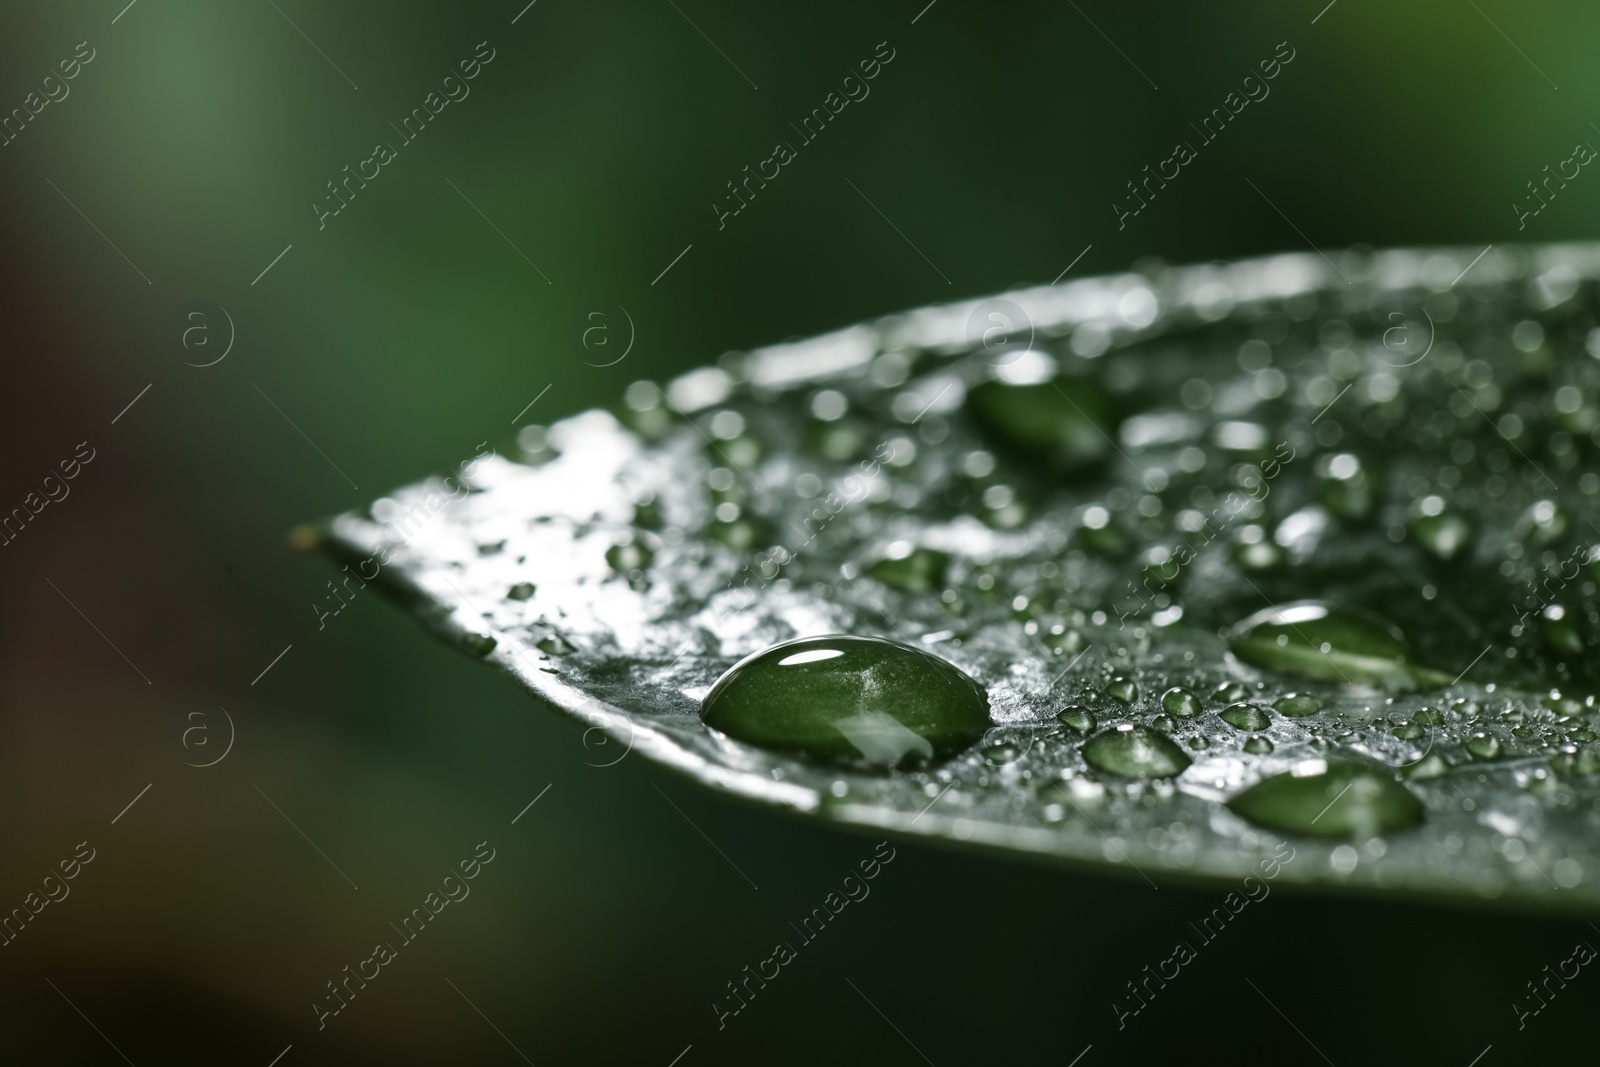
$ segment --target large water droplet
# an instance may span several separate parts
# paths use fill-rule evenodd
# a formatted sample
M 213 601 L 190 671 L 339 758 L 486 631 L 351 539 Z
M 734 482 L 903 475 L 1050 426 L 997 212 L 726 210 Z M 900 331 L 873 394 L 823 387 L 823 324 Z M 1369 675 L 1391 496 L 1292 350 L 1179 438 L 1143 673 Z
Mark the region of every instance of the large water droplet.
M 1314 678 L 1358 684 L 1379 685 L 1394 691 L 1448 685 L 1449 676 L 1408 663 L 1409 646 L 1401 630 L 1379 616 L 1362 610 L 1308 600 L 1287 603 L 1262 610 L 1242 621 L 1229 634 L 1229 647 L 1237 657 L 1255 666 L 1295 672 Z
M 1387 774 L 1353 763 L 1329 763 L 1317 759 L 1305 761 L 1289 771 L 1266 778 L 1235 796 L 1226 806 L 1252 823 L 1280 832 L 1327 838 L 1365 838 L 1418 825 L 1424 820 L 1424 809 L 1417 797 Z
M 1163 778 L 1178 775 L 1192 762 L 1179 746 L 1162 733 L 1146 728 L 1125 726 L 1099 734 L 1084 744 L 1082 751 L 1087 762 L 1098 770 L 1131 778 Z
M 887 768 L 947 756 L 975 742 L 991 725 L 986 691 L 958 668 L 922 650 L 882 639 L 836 635 L 785 642 L 745 658 L 726 672 L 706 695 L 700 714 L 706 725 L 738 740 L 768 748 L 829 760 Z

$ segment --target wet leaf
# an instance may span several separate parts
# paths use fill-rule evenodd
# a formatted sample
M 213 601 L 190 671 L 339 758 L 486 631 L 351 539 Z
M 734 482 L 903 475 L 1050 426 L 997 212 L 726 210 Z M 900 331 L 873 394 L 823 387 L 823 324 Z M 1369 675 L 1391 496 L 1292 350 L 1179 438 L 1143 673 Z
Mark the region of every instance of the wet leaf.
M 1006 295 L 1030 320 L 1031 345 L 983 349 L 976 302 L 924 309 L 802 343 L 753 351 L 665 384 L 635 383 L 615 409 L 521 431 L 518 448 L 470 463 L 457 482 L 432 478 L 328 524 L 324 547 L 392 591 L 433 629 L 616 746 L 574 748 L 596 766 L 633 752 L 719 790 L 827 820 L 1154 877 L 1240 877 L 1288 843 L 1297 850 L 1285 882 L 1591 911 L 1600 902 L 1600 778 L 1596 570 L 1600 371 L 1595 315 L 1600 248 L 1493 249 L 1453 284 L 1473 253 L 1409 251 L 1340 256 L 1340 275 L 1314 255 L 1085 280 Z M 892 646 L 811 642 L 771 658 L 801 669 L 727 683 L 707 726 L 701 703 L 735 663 L 785 642 L 833 635 L 882 639 Z

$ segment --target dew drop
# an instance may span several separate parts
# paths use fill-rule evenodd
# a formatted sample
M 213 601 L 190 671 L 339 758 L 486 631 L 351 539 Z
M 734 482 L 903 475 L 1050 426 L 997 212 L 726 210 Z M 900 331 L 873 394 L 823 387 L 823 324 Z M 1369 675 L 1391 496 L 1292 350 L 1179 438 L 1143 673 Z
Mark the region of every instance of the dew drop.
M 947 553 L 919 547 L 913 548 L 902 542 L 890 545 L 887 553 L 866 570 L 869 576 L 893 588 L 909 592 L 924 592 L 942 586 L 949 560 Z
M 984 758 L 992 763 L 1003 765 L 1013 762 L 1020 756 L 1021 752 L 1015 745 L 1008 742 L 1001 742 L 987 746 L 982 750 Z
M 1413 520 L 1412 530 L 1418 541 L 1428 552 L 1443 560 L 1453 559 L 1471 540 L 1471 527 L 1465 518 L 1452 512 L 1441 512 L 1434 514 L 1425 513 Z
M 1273 704 L 1273 708 L 1280 714 L 1291 718 L 1305 717 L 1313 714 L 1320 710 L 1322 706 L 1321 702 L 1315 698 L 1304 694 L 1290 693 L 1279 699 Z
M 531 598 L 536 590 L 532 583 L 522 582 L 511 586 L 507 593 L 508 599 L 519 601 L 525 601 Z
M 1191 760 L 1176 743 L 1160 732 L 1142 727 L 1126 727 L 1097 734 L 1083 745 L 1082 752 L 1087 762 L 1098 770 L 1126 777 L 1151 779 L 1172 777 L 1180 773 L 1191 764 Z
M 1249 731 L 1258 731 L 1266 729 L 1270 724 L 1270 719 L 1259 706 L 1247 703 L 1234 703 L 1219 714 L 1222 719 L 1240 730 Z
M 1466 749 L 1474 756 L 1481 759 L 1490 760 L 1499 758 L 1502 753 L 1502 745 L 1499 739 L 1493 735 L 1482 731 L 1472 733 L 1465 744 Z
M 1259 755 L 1270 754 L 1274 749 L 1272 742 L 1267 738 L 1255 735 L 1246 740 L 1242 747 L 1245 752 Z
M 1138 688 L 1136 683 L 1131 679 L 1124 676 L 1115 676 L 1107 684 L 1104 691 L 1111 697 L 1123 703 L 1131 703 L 1138 697 Z
M 966 403 L 978 426 L 995 441 L 1015 451 L 1042 458 L 1059 471 L 1071 471 L 1100 462 L 1108 456 L 1117 426 L 1110 399 L 1100 388 L 1084 378 L 1062 378 L 1040 383 L 1015 385 L 992 379 L 969 390 Z
M 1097 720 L 1094 714 L 1088 709 L 1078 705 L 1070 705 L 1057 714 L 1057 720 L 1064 725 L 1081 733 L 1090 733 L 1097 727 Z
M 1201 705 L 1197 696 L 1191 691 L 1182 687 L 1172 687 L 1164 692 L 1161 697 L 1161 705 L 1164 711 L 1181 718 L 1190 718 L 1200 715 Z
M 1212 695 L 1216 700 L 1227 703 L 1237 702 L 1244 699 L 1247 694 L 1246 688 L 1240 683 L 1233 681 L 1228 681 L 1220 684 L 1215 688 Z
M 703 723 L 735 739 L 768 748 L 830 761 L 886 768 L 945 757 L 972 744 L 991 726 L 987 693 L 961 670 L 923 650 L 877 638 L 836 635 L 785 642 L 745 658 L 727 671 L 714 685 L 701 706 Z
M 1448 684 L 1449 676 L 1408 663 L 1408 644 L 1401 630 L 1377 615 L 1358 609 L 1334 606 L 1320 601 L 1305 600 L 1279 605 L 1259 611 L 1239 623 L 1229 634 L 1229 648 L 1240 659 L 1255 666 L 1298 673 L 1314 678 L 1358 684 L 1380 685 L 1393 691 Z
M 1318 758 L 1303 762 L 1287 772 L 1268 777 L 1233 797 L 1226 806 L 1253 824 L 1280 832 L 1336 839 L 1363 838 L 1416 826 L 1424 820 L 1424 809 L 1417 797 L 1387 774 L 1353 763 L 1328 763 Z
M 536 644 L 537 648 L 549 655 L 556 656 L 563 656 L 568 655 L 576 651 L 575 647 L 558 634 L 551 634 L 539 640 Z
M 1402 772 L 1405 777 L 1412 780 L 1426 780 L 1440 777 L 1449 770 L 1449 764 L 1439 753 L 1428 753 L 1413 763 L 1406 766 Z

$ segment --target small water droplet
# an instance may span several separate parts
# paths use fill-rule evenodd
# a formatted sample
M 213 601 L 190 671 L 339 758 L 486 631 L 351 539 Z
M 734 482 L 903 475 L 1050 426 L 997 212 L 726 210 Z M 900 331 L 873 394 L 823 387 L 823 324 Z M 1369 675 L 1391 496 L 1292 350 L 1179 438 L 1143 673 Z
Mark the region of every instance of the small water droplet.
M 522 582 L 511 586 L 507 593 L 508 599 L 519 601 L 526 601 L 534 595 L 536 588 L 532 583 Z
M 1230 703 L 1243 700 L 1248 691 L 1243 685 L 1235 681 L 1227 681 L 1218 685 L 1214 690 L 1212 696 L 1219 702 Z
M 1421 824 L 1425 811 L 1417 797 L 1387 774 L 1354 763 L 1331 763 L 1310 759 L 1289 771 L 1266 778 L 1229 800 L 1227 807 L 1254 824 L 1281 832 L 1328 838 L 1364 838 Z
M 836 635 L 785 642 L 748 657 L 729 669 L 715 684 L 702 703 L 701 716 L 706 725 L 740 741 L 827 760 L 886 768 L 947 756 L 973 743 L 991 726 L 987 696 L 983 688 L 955 666 L 923 650 L 883 639 Z
M 1115 676 L 1107 684 L 1104 691 L 1111 697 L 1123 703 L 1131 703 L 1138 697 L 1138 688 L 1136 683 L 1130 678 L 1123 676 Z
M 1004 765 L 1015 761 L 1020 756 L 1020 751 L 1017 746 L 1008 742 L 1001 742 L 986 746 L 983 750 L 983 756 L 991 763 Z
M 1057 716 L 1057 720 L 1064 725 L 1081 733 L 1090 733 L 1096 728 L 1097 722 L 1096 716 L 1088 709 L 1078 705 L 1072 705 L 1063 709 Z
M 922 592 L 942 586 L 949 560 L 947 553 L 920 547 L 913 548 L 904 542 L 891 545 L 886 555 L 866 569 L 869 576 L 891 587 L 908 592 Z
M 1294 693 L 1290 693 L 1279 699 L 1273 705 L 1274 710 L 1287 717 L 1305 717 L 1313 714 L 1322 709 L 1321 701 L 1309 695 Z
M 1174 741 L 1156 731 L 1139 727 L 1111 730 L 1096 735 L 1083 745 L 1082 752 L 1087 762 L 1098 770 L 1132 778 L 1168 778 L 1180 773 L 1193 762 Z
M 1413 721 L 1424 726 L 1435 727 L 1443 724 L 1444 718 L 1440 711 L 1432 707 L 1422 707 L 1413 716 Z
M 1177 723 L 1172 716 L 1164 714 L 1159 714 L 1152 719 L 1150 724 L 1151 728 L 1164 733 L 1170 734 L 1176 729 Z
M 653 553 L 650 547 L 635 541 L 614 545 L 606 551 L 605 557 L 609 565 L 617 572 L 623 574 L 648 568 L 653 559 Z
M 539 640 L 536 644 L 537 648 L 549 655 L 556 656 L 563 656 L 568 655 L 576 651 L 575 647 L 558 634 L 551 634 Z
M 1161 697 L 1161 705 L 1163 710 L 1181 718 L 1191 718 L 1199 715 L 1202 709 L 1198 697 L 1191 691 L 1182 687 L 1172 687 L 1164 692 Z
M 1402 772 L 1406 778 L 1416 780 L 1426 780 L 1440 777 L 1449 770 L 1449 764 L 1439 753 L 1428 753 L 1413 763 L 1405 767 Z
M 1254 735 L 1247 739 L 1243 746 L 1243 750 L 1248 753 L 1262 755 L 1271 753 L 1274 749 L 1272 742 L 1267 738 L 1259 735 Z
M 467 649 L 480 656 L 485 656 L 497 646 L 497 640 L 492 636 L 481 634 L 469 633 L 462 636 L 461 642 Z
M 1470 542 L 1472 530 L 1466 519 L 1452 511 L 1432 514 L 1422 514 L 1412 521 L 1412 531 L 1421 545 L 1439 559 L 1448 560 L 1453 558 Z
M 1477 731 L 1470 736 L 1465 745 L 1468 751 L 1474 756 L 1481 759 L 1490 760 L 1499 758 L 1502 753 L 1502 745 L 1499 739 L 1493 735 L 1482 731 Z
M 1246 703 L 1234 703 L 1220 713 L 1222 719 L 1240 730 L 1257 731 L 1266 729 L 1270 724 L 1270 720 L 1266 713 L 1257 705 Z

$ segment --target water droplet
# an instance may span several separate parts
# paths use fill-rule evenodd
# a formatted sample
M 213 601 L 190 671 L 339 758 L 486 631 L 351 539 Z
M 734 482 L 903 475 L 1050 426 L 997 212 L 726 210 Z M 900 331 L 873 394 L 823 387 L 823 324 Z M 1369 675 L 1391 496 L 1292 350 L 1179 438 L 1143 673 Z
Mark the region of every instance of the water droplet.
M 568 655 L 576 651 L 575 647 L 558 634 L 551 634 L 539 640 L 536 644 L 537 648 L 549 655 L 556 656 L 563 656 Z
M 1138 688 L 1136 683 L 1131 679 L 1124 676 L 1115 676 L 1107 684 L 1104 691 L 1111 697 L 1123 703 L 1131 703 L 1138 697 Z
M 1287 771 L 1264 779 L 1231 799 L 1226 806 L 1250 822 L 1280 832 L 1330 838 L 1362 838 L 1415 826 L 1423 821 L 1424 809 L 1417 797 L 1387 774 L 1354 763 L 1328 763 L 1320 759 L 1308 760 Z
M 1175 730 L 1177 725 L 1176 721 L 1171 715 L 1161 714 L 1156 716 L 1152 719 L 1150 724 L 1151 728 L 1164 733 L 1170 734 Z
M 1394 727 L 1391 732 L 1395 737 L 1404 740 L 1413 740 L 1422 737 L 1425 732 L 1424 728 L 1414 722 L 1407 722 Z
M 1552 766 L 1559 772 L 1569 775 L 1588 775 L 1600 772 L 1600 753 L 1593 748 L 1585 747 L 1574 753 L 1562 753 L 1552 760 Z
M 480 656 L 485 656 L 496 647 L 497 641 L 493 636 L 471 633 L 467 633 L 460 638 L 462 643 L 467 649 Z
M 1280 714 L 1288 717 L 1303 717 L 1311 715 L 1322 709 L 1322 705 L 1320 701 L 1308 695 L 1295 693 L 1290 693 L 1279 699 L 1273 704 L 1273 708 Z
M 1334 514 L 1349 520 L 1360 520 L 1371 514 L 1375 506 L 1379 492 L 1377 480 L 1352 453 L 1335 454 L 1319 457 L 1315 469 L 1322 483 L 1322 503 Z
M 1178 745 L 1163 734 L 1142 727 L 1125 727 L 1100 733 L 1083 745 L 1082 752 L 1087 762 L 1098 770 L 1132 778 L 1165 778 L 1177 775 L 1190 765 L 1191 761 Z
M 1235 681 L 1227 681 L 1218 685 L 1213 692 L 1214 699 L 1226 703 L 1236 702 L 1244 699 L 1248 692 L 1243 685 Z
M 512 600 L 525 601 L 531 598 L 537 590 L 532 583 L 522 582 L 511 586 L 506 596 Z
M 1254 735 L 1247 739 L 1243 746 L 1243 750 L 1248 753 L 1262 755 L 1271 753 L 1274 749 L 1272 742 L 1267 738 L 1258 735 Z
M 1008 742 L 1001 742 L 987 746 L 983 750 L 983 757 L 992 763 L 1004 765 L 1015 761 L 1021 753 L 1015 745 Z
M 638 542 L 627 543 L 614 545 L 606 551 L 605 557 L 609 565 L 617 572 L 623 574 L 648 568 L 653 559 L 653 553 L 649 547 Z
M 836 635 L 785 642 L 745 658 L 726 672 L 706 695 L 700 714 L 706 725 L 736 739 L 768 748 L 837 761 L 885 768 L 947 756 L 975 742 L 991 725 L 986 691 L 959 669 L 921 649 L 881 639 Z
M 1440 777 L 1449 770 L 1449 765 L 1439 753 L 1428 753 L 1413 763 L 1405 767 L 1402 772 L 1405 777 L 1414 780 L 1426 780 Z
M 1202 709 L 1198 697 L 1191 691 L 1182 687 L 1172 687 L 1161 695 L 1161 705 L 1163 710 L 1181 718 L 1191 718 L 1200 714 Z
M 1078 705 L 1072 705 L 1063 709 L 1057 716 L 1057 720 L 1070 728 L 1082 733 L 1090 733 L 1096 728 L 1097 722 L 1096 716 L 1088 709 Z
M 1097 463 L 1108 455 L 1117 426 L 1109 397 L 1093 383 L 1083 378 L 1060 378 L 1040 383 L 1015 385 L 992 379 L 969 390 L 966 405 L 980 428 L 996 441 L 1016 451 L 1042 457 L 1059 470 L 1069 471 Z
M 1397 690 L 1448 684 L 1449 676 L 1407 663 L 1408 644 L 1401 630 L 1374 613 L 1310 600 L 1287 603 L 1262 610 L 1242 621 L 1229 633 L 1229 649 L 1243 661 L 1259 667 L 1296 672 L 1310 677 L 1356 684 L 1374 684 Z
M 1444 721 L 1443 714 L 1437 709 L 1430 707 L 1422 707 L 1413 716 L 1413 721 L 1424 726 L 1434 727 L 1442 725 Z
M 1266 713 L 1259 706 L 1247 703 L 1235 703 L 1221 712 L 1219 717 L 1240 730 L 1251 731 L 1265 730 L 1270 724 L 1270 720 Z
M 897 589 L 910 592 L 922 592 L 942 586 L 949 559 L 947 553 L 919 547 L 915 549 L 903 542 L 890 545 L 887 554 L 867 569 L 867 574 L 878 581 Z
M 1412 521 L 1412 530 L 1421 545 L 1429 552 L 1441 559 L 1448 560 L 1454 558 L 1471 540 L 1471 527 L 1465 518 L 1453 512 L 1442 512 L 1434 514 L 1423 514 Z
M 1491 760 L 1499 758 L 1502 753 L 1502 745 L 1499 739 L 1493 735 L 1482 731 L 1477 731 L 1470 736 L 1465 745 L 1468 751 L 1473 755 L 1481 759 Z

